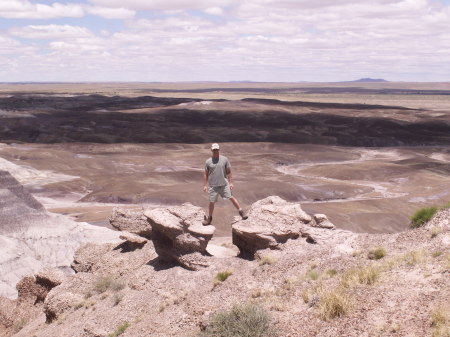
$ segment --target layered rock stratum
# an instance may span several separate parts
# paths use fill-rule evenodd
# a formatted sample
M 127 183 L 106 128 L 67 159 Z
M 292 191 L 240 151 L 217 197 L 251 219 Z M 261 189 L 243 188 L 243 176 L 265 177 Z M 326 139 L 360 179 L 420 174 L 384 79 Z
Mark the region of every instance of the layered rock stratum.
M 48 213 L 44 208 L 27 190 L 20 182 L 7 171 L 0 171 L 0 265 L 1 269 L 0 280 L 0 294 L 12 299 L 18 295 L 14 285 L 25 275 L 32 274 L 47 266 L 57 267 L 71 273 L 69 266 L 72 262 L 75 251 L 83 242 L 119 242 L 119 233 L 108 229 L 74 221 L 64 216 Z

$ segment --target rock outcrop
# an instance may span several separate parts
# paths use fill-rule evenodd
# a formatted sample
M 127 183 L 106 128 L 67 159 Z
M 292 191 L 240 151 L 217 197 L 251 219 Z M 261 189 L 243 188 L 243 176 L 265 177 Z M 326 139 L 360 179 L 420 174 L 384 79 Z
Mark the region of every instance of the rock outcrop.
M 317 238 L 313 230 L 313 226 L 329 228 L 334 228 L 325 216 L 320 215 L 314 223 L 312 217 L 305 213 L 301 208 L 300 204 L 288 202 L 277 196 L 270 196 L 253 204 L 249 211 L 247 220 L 240 220 L 232 225 L 232 238 L 233 242 L 240 250 L 242 256 L 253 258 L 255 254 L 258 250 L 268 249 L 280 249 L 282 244 L 291 239 L 297 239 L 303 236 L 310 243 L 317 243 Z
M 202 208 L 191 205 L 187 203 L 179 206 L 149 210 L 144 213 L 147 218 L 152 228 L 152 238 L 155 249 L 160 259 L 167 261 L 174 262 L 188 269 L 193 270 L 208 266 L 208 262 L 206 248 L 215 230 L 214 226 L 203 226 L 202 224 L 205 214 Z
M 313 224 L 314 227 L 325 228 L 330 229 L 334 229 L 335 227 L 336 226 L 332 223 L 330 221 L 325 214 L 314 214 L 313 216 L 315 223 L 315 225 Z
M 6 171 L 0 171 L 0 295 L 10 298 L 17 297 L 16 285 L 25 275 L 33 275 L 45 267 L 69 267 L 76 250 L 82 243 L 93 241 L 100 243 L 107 242 L 120 242 L 119 237 L 120 233 L 103 227 L 94 226 L 86 223 L 76 222 L 64 216 L 46 212 L 44 208 L 27 190 L 16 178 Z M 53 276 L 46 281 L 54 282 Z M 16 168 L 20 173 L 20 167 Z
M 112 213 L 110 218 L 110 222 L 111 226 L 121 231 L 127 231 L 131 233 L 136 234 L 145 238 L 150 239 L 151 237 L 152 229 L 145 216 L 143 210 L 134 210 L 126 209 L 115 207 Z

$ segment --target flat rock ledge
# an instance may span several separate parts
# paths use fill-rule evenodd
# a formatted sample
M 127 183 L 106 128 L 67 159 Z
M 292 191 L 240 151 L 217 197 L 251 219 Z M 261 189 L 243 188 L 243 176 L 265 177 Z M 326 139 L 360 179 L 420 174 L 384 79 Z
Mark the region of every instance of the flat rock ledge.
M 126 231 L 143 237 L 147 239 L 151 239 L 152 229 L 148 222 L 143 209 L 139 210 L 134 210 L 115 207 L 110 217 L 110 222 L 111 226 L 120 231 Z
M 297 239 L 301 237 L 306 238 L 307 243 L 317 243 L 321 236 L 317 231 L 329 231 L 334 227 L 324 215 L 320 215 L 316 221 L 301 209 L 300 203 L 291 203 L 277 196 L 271 196 L 253 203 L 248 212 L 248 220 L 240 220 L 232 224 L 232 242 L 239 248 L 241 257 L 254 258 L 256 251 L 266 249 L 281 249 L 283 243 L 290 239 Z
M 205 214 L 202 208 L 194 206 L 189 202 L 180 206 L 178 206 L 149 210 L 144 213 L 152 229 L 152 240 L 157 254 L 160 259 L 165 261 L 174 262 L 190 270 L 197 270 L 203 267 L 209 266 L 209 255 L 206 250 L 208 243 L 211 239 L 215 230 L 214 226 L 206 226 L 202 225 Z

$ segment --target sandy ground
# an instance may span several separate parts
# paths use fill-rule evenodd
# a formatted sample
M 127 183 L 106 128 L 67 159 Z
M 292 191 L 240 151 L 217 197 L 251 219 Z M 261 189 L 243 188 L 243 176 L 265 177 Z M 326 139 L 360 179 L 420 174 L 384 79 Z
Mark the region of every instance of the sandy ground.
M 235 186 L 234 194 L 244 207 L 269 195 L 278 195 L 287 200 L 301 202 L 304 209 L 310 213 L 325 213 L 337 227 L 358 232 L 381 233 L 402 231 L 407 228 L 409 221 L 408 217 L 418 208 L 428 205 L 437 205 L 445 203 L 450 199 L 450 151 L 448 147 L 400 148 L 362 148 L 296 144 L 250 143 L 222 143 L 222 151 L 231 161 Z M 202 172 L 204 162 L 210 154 L 207 144 L 13 144 L 0 146 L 0 167 L 16 173 L 18 178 L 47 209 L 53 212 L 70 215 L 79 220 L 106 227 L 113 207 L 149 208 L 167 204 L 180 204 L 186 202 L 207 207 L 207 195 L 202 192 L 203 179 Z M 237 214 L 230 202 L 220 200 L 217 205 L 213 223 L 217 226 L 217 236 L 227 236 L 231 233 L 229 225 Z

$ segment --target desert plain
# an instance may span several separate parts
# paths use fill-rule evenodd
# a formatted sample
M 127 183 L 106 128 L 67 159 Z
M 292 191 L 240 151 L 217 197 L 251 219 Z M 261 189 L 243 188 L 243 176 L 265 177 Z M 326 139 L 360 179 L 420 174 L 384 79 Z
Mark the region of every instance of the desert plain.
M 270 195 L 277 195 L 289 201 L 299 201 L 307 213 L 325 213 L 338 228 L 367 233 L 392 233 L 407 229 L 411 213 L 423 206 L 445 204 L 450 198 L 450 83 L 401 83 L 381 82 L 315 83 L 250 83 L 32 83 L 0 84 L 0 168 L 16 172 L 26 187 L 49 211 L 68 215 L 76 220 L 109 227 L 109 218 L 113 207 L 142 208 L 189 203 L 206 208 L 208 200 L 202 190 L 204 161 L 210 156 L 209 146 L 213 141 L 221 144 L 221 154 L 230 158 L 235 186 L 234 194 L 245 207 Z M 217 205 L 214 220 L 217 236 L 229 236 L 236 212 L 228 201 L 220 201 Z

